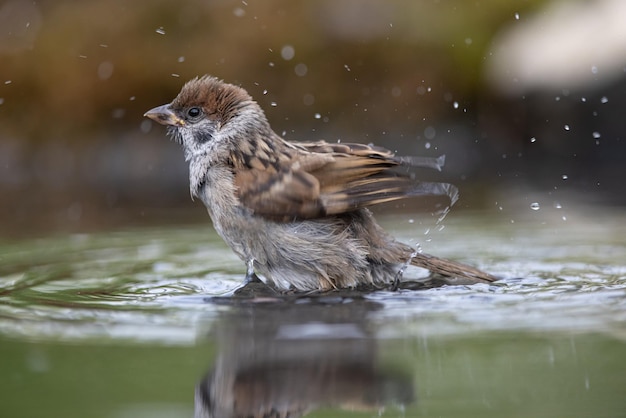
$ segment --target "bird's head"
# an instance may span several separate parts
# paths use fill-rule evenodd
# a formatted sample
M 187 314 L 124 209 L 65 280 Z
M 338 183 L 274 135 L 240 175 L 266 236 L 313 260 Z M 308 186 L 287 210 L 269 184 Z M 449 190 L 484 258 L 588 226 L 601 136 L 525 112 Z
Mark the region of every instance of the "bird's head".
M 146 112 L 145 116 L 161 124 L 168 126 L 168 134 L 184 147 L 186 159 L 189 160 L 195 156 L 210 154 L 221 143 L 235 140 L 234 133 L 244 133 L 250 129 L 255 129 L 254 125 L 267 123 L 264 115 L 261 109 L 245 90 L 237 86 L 225 83 L 215 77 L 204 76 L 190 80 L 185 84 L 178 95 L 171 103 L 156 107 Z

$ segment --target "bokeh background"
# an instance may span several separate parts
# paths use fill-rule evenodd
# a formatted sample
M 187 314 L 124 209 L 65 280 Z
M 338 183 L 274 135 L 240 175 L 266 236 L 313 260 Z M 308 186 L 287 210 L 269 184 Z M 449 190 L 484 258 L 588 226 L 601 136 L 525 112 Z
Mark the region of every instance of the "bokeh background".
M 626 3 L 621 0 L 477 0 L 322 0 L 108 1 L 11 0 L 0 3 L 0 232 L 5 236 L 34 235 L 124 227 L 129 225 L 189 222 L 207 218 L 203 209 L 189 198 L 186 166 L 178 146 L 165 138 L 165 130 L 142 117 L 147 109 L 170 101 L 187 79 L 208 73 L 245 87 L 264 108 L 276 132 L 291 140 L 313 140 L 373 142 L 407 155 L 447 155 L 447 165 L 442 177 L 460 186 L 462 197 L 455 210 L 473 209 L 500 212 L 519 205 L 529 211 L 541 207 L 559 210 L 578 205 L 624 206 L 626 107 Z

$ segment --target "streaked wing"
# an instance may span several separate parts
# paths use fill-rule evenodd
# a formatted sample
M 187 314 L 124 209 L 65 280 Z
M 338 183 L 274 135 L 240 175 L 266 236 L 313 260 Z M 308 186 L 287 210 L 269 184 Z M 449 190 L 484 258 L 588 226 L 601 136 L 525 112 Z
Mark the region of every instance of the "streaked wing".
M 235 185 L 238 189 L 238 196 L 242 204 L 246 207 L 253 210 L 255 214 L 282 221 L 297 219 L 317 218 L 324 215 L 323 208 L 320 198 L 320 188 L 318 180 L 310 174 L 302 170 L 294 170 L 268 171 L 255 168 L 238 171 L 235 178 Z
M 329 144 L 325 142 L 295 144 L 279 153 L 281 160 L 275 163 L 251 164 L 242 164 L 236 171 L 235 184 L 238 189 L 238 196 L 242 204 L 258 214 L 272 219 L 285 221 L 297 219 L 307 219 L 349 212 L 363 207 L 413 196 L 448 196 L 452 204 L 456 199 L 457 191 L 454 186 L 444 183 L 419 182 L 411 179 L 408 175 L 397 170 L 401 165 L 414 165 L 440 168 L 441 159 L 417 159 L 397 157 L 390 151 L 383 148 L 358 144 Z

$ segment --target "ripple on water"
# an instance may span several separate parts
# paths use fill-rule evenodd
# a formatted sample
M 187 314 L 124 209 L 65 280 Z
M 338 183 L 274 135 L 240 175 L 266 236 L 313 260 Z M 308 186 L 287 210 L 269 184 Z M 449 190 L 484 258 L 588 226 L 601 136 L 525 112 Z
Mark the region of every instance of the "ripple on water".
M 65 339 L 115 338 L 186 344 L 225 307 L 207 302 L 207 296 L 227 296 L 240 285 L 244 274 L 244 265 L 216 236 L 205 229 L 188 228 L 145 230 L 44 239 L 2 245 L 3 263 L 0 267 L 0 333 L 32 339 L 46 338 Z M 455 224 L 449 223 L 424 250 L 435 254 L 469 262 L 503 277 L 502 281 L 491 285 L 451 286 L 421 291 L 377 292 L 367 295 L 366 299 L 380 304 L 384 308 L 371 313 L 372 320 L 385 325 L 380 331 L 385 335 L 459 333 L 500 330 L 588 332 L 604 332 L 623 335 L 626 317 L 626 248 L 622 241 L 626 228 L 622 222 L 611 224 L 585 223 L 579 228 L 564 228 L 556 233 L 554 228 L 522 227 L 518 223 L 508 229 L 489 228 L 490 234 L 480 233 L 487 229 L 474 219 Z M 401 235 L 405 241 L 412 241 L 404 226 Z M 419 277 L 424 271 L 409 272 L 405 276 Z

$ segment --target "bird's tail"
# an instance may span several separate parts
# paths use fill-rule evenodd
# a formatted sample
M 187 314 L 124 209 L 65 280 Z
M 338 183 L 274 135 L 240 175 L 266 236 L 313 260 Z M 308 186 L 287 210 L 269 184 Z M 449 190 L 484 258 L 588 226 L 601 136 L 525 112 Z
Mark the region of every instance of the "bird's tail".
M 427 269 L 433 273 L 456 279 L 468 283 L 490 283 L 498 279 L 490 274 L 482 271 L 474 267 L 458 262 L 422 253 L 416 253 L 412 255 L 411 264 L 415 266 Z

